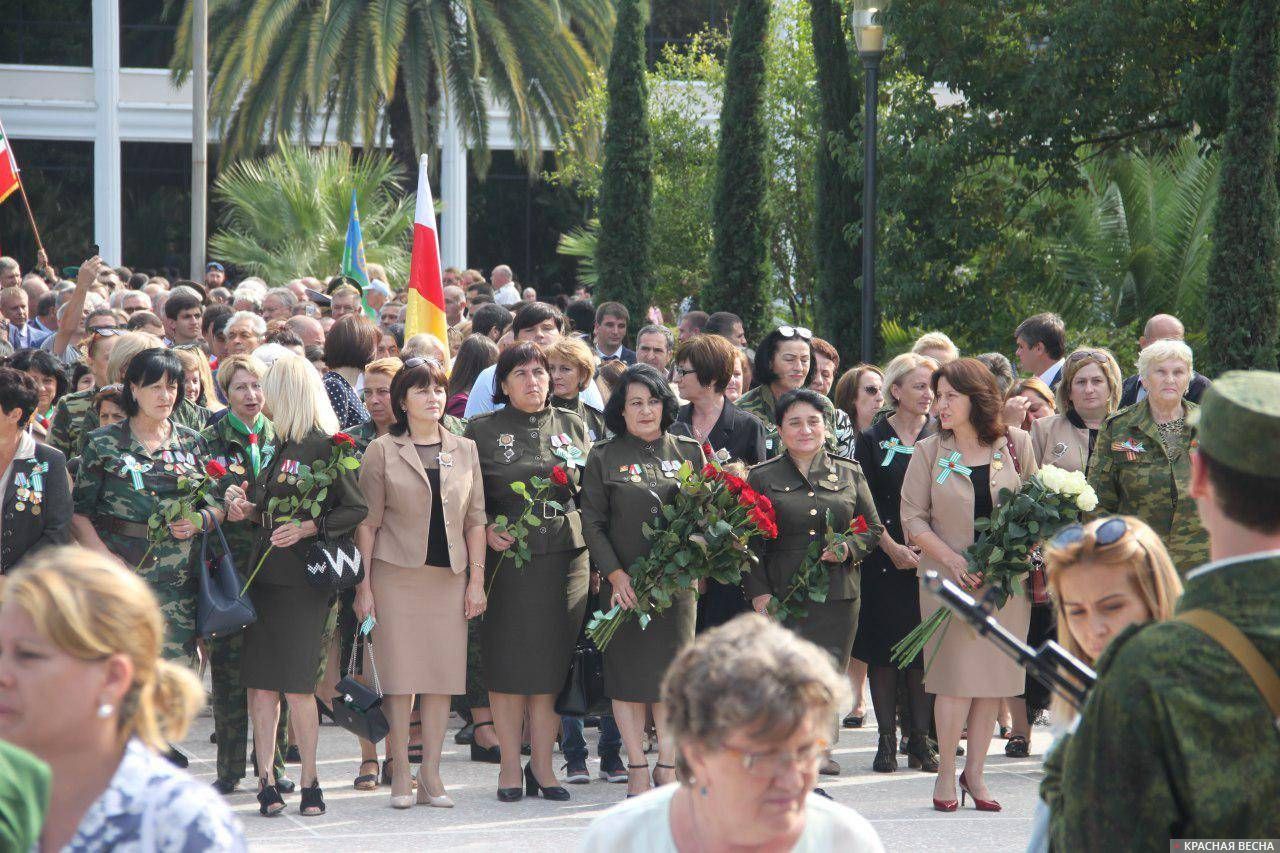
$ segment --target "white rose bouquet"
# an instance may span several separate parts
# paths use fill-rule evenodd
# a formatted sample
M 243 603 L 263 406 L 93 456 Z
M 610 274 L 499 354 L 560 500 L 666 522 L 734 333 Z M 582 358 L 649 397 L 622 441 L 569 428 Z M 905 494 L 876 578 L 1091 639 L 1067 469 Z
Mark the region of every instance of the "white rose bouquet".
M 1069 472 L 1053 466 L 1044 466 L 1016 493 L 1006 489 L 1001 490 L 999 504 L 990 518 L 975 521 L 976 541 L 964 553 L 971 573 L 982 575 L 983 585 L 992 589 L 995 607 L 1002 607 L 1013 595 L 1022 593 L 1021 582 L 1032 568 L 1031 554 L 1040 542 L 1049 538 L 1060 528 L 1079 520 L 1081 514 L 1097 508 L 1098 498 L 1082 472 Z M 951 611 L 942 607 L 892 648 L 892 661 L 900 667 L 905 667 L 913 661 L 935 633 L 949 623 Z

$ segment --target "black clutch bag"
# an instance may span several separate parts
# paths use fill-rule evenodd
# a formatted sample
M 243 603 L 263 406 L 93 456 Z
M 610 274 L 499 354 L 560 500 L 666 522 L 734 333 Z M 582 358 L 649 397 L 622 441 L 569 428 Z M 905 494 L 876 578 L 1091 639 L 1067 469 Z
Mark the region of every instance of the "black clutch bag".
M 603 666 L 603 655 L 590 640 L 582 639 L 574 650 L 565 683 L 556 698 L 554 709 L 558 715 L 581 717 L 597 711 L 605 704 Z
M 213 531 L 204 532 L 198 566 L 198 578 L 196 620 L 196 634 L 203 638 L 215 638 L 237 633 L 256 621 L 256 612 L 247 594 L 241 594 L 244 583 L 235 568 L 229 548 L 220 526 L 215 521 Z M 209 556 L 211 533 L 215 533 L 221 544 L 222 554 L 214 559 Z
M 346 676 L 335 685 L 338 695 L 333 704 L 332 717 L 337 724 L 360 738 L 376 743 L 384 739 L 389 732 L 389 723 L 382 708 L 383 697 L 377 673 L 372 640 L 357 631 Z M 354 678 L 356 658 L 360 655 L 362 642 L 368 644 L 373 681 L 372 689 Z
M 334 593 L 353 588 L 363 580 L 364 573 L 362 557 L 352 536 L 328 537 L 323 516 L 319 525 L 319 534 L 308 549 L 305 564 L 305 576 L 311 585 Z

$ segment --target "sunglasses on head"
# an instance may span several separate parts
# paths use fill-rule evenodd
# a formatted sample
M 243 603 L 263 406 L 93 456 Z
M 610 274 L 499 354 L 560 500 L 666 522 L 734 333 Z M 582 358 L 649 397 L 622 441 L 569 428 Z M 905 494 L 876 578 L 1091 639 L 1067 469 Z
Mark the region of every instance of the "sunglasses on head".
M 407 370 L 414 369 L 429 363 L 439 365 L 435 359 L 420 356 L 416 356 L 410 358 L 403 363 L 403 369 Z
M 812 331 L 803 327 L 785 325 L 778 327 L 777 331 L 780 336 L 786 339 L 800 338 L 801 340 L 811 341 L 813 337 Z
M 127 334 L 127 331 L 116 326 L 100 326 L 92 329 L 90 334 L 100 337 L 109 337 Z
M 1122 517 L 1114 516 L 1107 519 L 1094 530 L 1092 535 L 1096 547 L 1107 547 L 1120 541 L 1128 532 L 1128 525 Z M 1060 548 L 1081 542 L 1086 537 L 1086 530 L 1084 525 L 1076 523 L 1063 528 L 1051 540 L 1051 547 Z
M 1080 350 L 1071 354 L 1067 359 L 1069 362 L 1088 361 L 1092 361 L 1105 365 L 1108 361 L 1107 355 L 1100 350 L 1087 349 L 1089 350 Z

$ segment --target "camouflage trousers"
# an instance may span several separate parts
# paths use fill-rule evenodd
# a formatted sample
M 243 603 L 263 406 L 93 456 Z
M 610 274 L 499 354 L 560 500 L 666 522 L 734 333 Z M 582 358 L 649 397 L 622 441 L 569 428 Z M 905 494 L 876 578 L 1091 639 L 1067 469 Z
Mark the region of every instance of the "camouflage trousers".
M 243 642 L 242 633 L 205 641 L 209 652 L 212 692 L 211 702 L 217 746 L 217 778 L 225 782 L 237 782 L 246 776 L 246 753 L 248 746 L 249 721 L 246 688 L 241 684 L 240 665 Z M 276 779 L 285 775 L 284 756 L 287 746 L 288 706 L 282 702 L 280 719 L 277 729 L 274 768 Z
M 193 540 L 180 541 L 168 538 L 159 542 L 148 552 L 149 542 L 144 538 L 126 536 L 99 529 L 99 535 L 109 550 L 145 579 L 158 600 L 165 625 L 165 635 L 161 654 L 165 660 L 190 663 L 195 651 L 196 575 L 192 570 Z M 145 554 L 147 562 L 139 568 Z

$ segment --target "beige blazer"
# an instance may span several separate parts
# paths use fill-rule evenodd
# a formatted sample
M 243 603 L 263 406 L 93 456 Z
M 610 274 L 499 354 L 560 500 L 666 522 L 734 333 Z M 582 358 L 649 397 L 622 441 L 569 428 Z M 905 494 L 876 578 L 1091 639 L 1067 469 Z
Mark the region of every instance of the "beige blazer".
M 1065 414 L 1042 417 L 1031 424 L 1031 440 L 1039 466 L 1051 465 L 1067 471 L 1085 471 L 1088 459 L 1088 429 L 1075 427 Z
M 399 566 L 414 567 L 424 565 L 430 531 L 431 489 L 427 474 L 409 437 L 386 434 L 377 438 L 368 447 L 362 460 L 359 483 L 369 508 L 364 524 L 376 531 L 372 558 Z M 450 555 L 450 567 L 455 574 L 466 570 L 468 561 L 465 532 L 487 524 L 481 470 L 475 442 L 441 429 L 441 453 L 448 456 L 453 464 L 440 466 L 441 497 Z M 475 557 L 477 562 L 483 559 L 482 554 Z
M 901 494 L 902 527 L 908 541 L 930 530 L 959 554 L 974 542 L 974 489 L 969 478 L 954 471 L 939 485 L 937 459 L 959 449 L 951 436 L 939 433 L 917 442 L 905 476 Z M 924 661 L 932 661 L 925 674 L 925 690 L 935 694 L 957 697 L 990 698 L 1017 696 L 1023 692 L 1023 671 L 994 646 L 965 626 L 951 625 L 947 631 L 936 633 L 924 651 Z M 1009 428 L 1021 471 L 1016 470 L 1004 437 L 997 440 L 990 450 L 1003 456 L 999 463 L 992 461 L 990 489 L 993 506 L 998 506 L 1000 489 L 1017 490 L 1038 468 L 1029 435 L 1019 428 Z M 1018 638 L 1026 640 L 1030 615 L 1030 601 L 1025 595 L 1012 597 L 996 614 L 997 619 Z M 921 588 L 920 607 L 922 620 L 929 617 L 940 606 L 936 597 Z M 922 553 L 918 576 L 931 569 L 943 573 L 939 562 Z M 962 464 L 985 464 L 987 459 L 961 459 Z

